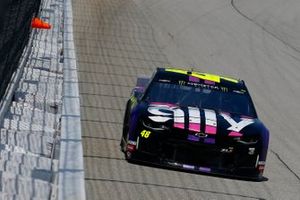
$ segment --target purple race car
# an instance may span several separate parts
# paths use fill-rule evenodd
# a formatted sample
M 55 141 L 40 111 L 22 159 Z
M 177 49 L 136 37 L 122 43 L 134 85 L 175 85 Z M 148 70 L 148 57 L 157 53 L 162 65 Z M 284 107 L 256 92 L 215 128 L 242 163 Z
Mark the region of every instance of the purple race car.
M 133 90 L 132 95 L 127 104 L 124 120 L 123 133 L 120 146 L 128 161 L 141 161 L 168 167 L 206 173 L 218 174 L 249 178 L 261 180 L 265 166 L 269 140 L 269 131 L 258 118 L 252 101 L 244 81 L 216 75 L 171 68 L 158 68 L 151 78 L 138 78 L 137 85 Z

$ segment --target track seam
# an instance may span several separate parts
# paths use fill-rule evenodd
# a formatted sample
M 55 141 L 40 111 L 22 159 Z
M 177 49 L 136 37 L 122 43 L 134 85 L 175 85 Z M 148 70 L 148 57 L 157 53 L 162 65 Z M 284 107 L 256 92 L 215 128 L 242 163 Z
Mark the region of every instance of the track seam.
M 274 38 L 281 42 L 286 46 L 290 48 L 300 54 L 300 50 L 299 50 L 295 47 L 291 45 L 287 42 L 285 41 L 275 34 L 268 30 L 263 26 L 258 23 L 254 20 L 249 17 L 241 11 L 236 7 L 235 2 L 234 0 L 231 0 L 231 5 L 234 10 L 240 15 L 246 19 L 262 29 L 262 30 L 270 35 Z
M 283 40 L 275 34 L 266 29 L 265 27 L 256 22 L 252 19 L 246 15 L 236 7 L 235 2 L 234 0 L 231 0 L 231 5 L 234 10 L 240 15 L 246 19 L 262 29 L 262 30 L 270 35 L 274 38 L 281 42 L 285 45 L 298 53 L 300 53 L 300 50 L 299 50 Z M 285 167 L 297 178 L 300 183 L 300 176 L 289 167 L 287 163 L 280 157 L 278 153 L 277 154 L 274 150 L 270 150 L 270 152 L 272 152 Z
M 97 178 L 98 179 L 86 177 L 85 180 L 88 181 L 95 181 L 110 182 L 127 183 L 135 185 L 153 186 L 158 187 L 168 188 L 175 189 L 189 190 L 190 191 L 203 192 L 215 194 L 221 195 L 234 196 L 238 197 L 255 199 L 260 200 L 264 200 L 266 199 L 262 198 L 251 196 L 238 194 L 234 194 L 225 192 L 220 192 L 208 190 L 196 189 L 197 188 L 183 187 L 175 186 L 158 184 L 152 183 L 138 182 L 130 181 L 126 181 L 113 179 Z
M 287 163 L 280 157 L 280 155 L 273 150 L 270 150 L 270 152 L 272 152 L 277 158 L 290 172 L 291 173 L 296 177 L 299 182 L 300 182 L 300 176 L 295 172 L 290 168 L 292 167 L 289 167 Z

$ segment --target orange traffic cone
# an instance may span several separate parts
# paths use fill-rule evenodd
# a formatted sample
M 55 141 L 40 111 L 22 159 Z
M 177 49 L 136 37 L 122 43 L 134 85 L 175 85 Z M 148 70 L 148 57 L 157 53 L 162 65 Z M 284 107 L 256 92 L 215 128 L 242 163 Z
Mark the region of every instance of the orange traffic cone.
M 51 27 L 51 25 L 50 24 L 45 22 L 39 18 L 33 18 L 31 25 L 32 28 L 45 29 L 50 29 Z

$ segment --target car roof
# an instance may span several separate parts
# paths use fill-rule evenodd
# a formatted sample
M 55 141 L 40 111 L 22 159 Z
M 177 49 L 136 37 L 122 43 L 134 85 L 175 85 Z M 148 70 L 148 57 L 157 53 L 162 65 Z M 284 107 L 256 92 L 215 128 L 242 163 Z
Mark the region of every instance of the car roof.
M 226 88 L 242 90 L 247 90 L 247 89 L 243 80 L 233 78 L 214 74 L 198 72 L 193 70 L 188 70 L 176 68 L 157 68 L 156 76 L 163 77 L 169 77 L 173 79 L 182 80 L 193 80 L 193 78 L 197 80 L 202 81 L 204 84 L 209 83 L 207 84 L 212 83 L 221 87 L 226 87 Z

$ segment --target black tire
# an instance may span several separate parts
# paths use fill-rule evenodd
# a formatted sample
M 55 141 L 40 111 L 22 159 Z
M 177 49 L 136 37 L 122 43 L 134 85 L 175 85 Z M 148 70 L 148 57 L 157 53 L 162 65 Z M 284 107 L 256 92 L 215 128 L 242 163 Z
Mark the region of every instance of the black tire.
M 265 178 L 264 178 L 262 174 L 259 174 L 256 178 L 257 183 L 258 182 L 260 182 L 264 181 Z
M 128 151 L 127 152 L 126 146 L 128 143 L 129 138 L 129 134 L 127 134 L 126 137 L 126 144 L 124 150 L 125 159 L 128 161 L 130 161 L 130 160 L 132 157 L 132 153 Z
M 120 141 L 121 150 L 124 154 L 125 155 L 125 159 L 129 162 L 132 162 L 135 153 L 126 150 L 129 138 L 129 131 L 130 125 L 129 127 L 130 121 L 130 101 L 127 102 L 126 111 L 124 117 L 123 128 L 121 142 Z
M 125 114 L 124 117 L 123 126 L 122 135 L 121 139 L 120 144 L 121 151 L 125 153 L 125 148 L 127 144 L 128 141 L 126 139 L 128 134 L 129 128 L 129 115 L 130 113 L 128 108 L 129 104 L 129 103 L 128 101 L 126 108 Z M 126 140 L 126 144 L 125 142 Z
M 126 146 L 128 142 L 128 131 L 126 134 L 126 132 L 122 134 L 121 141 L 120 140 L 120 145 L 121 151 L 125 153 L 126 149 Z M 124 127 L 123 126 L 123 131 L 124 132 L 124 129 L 129 129 Z M 125 124 L 124 126 L 126 126 Z
M 136 153 L 134 152 L 127 151 L 126 147 L 128 143 L 129 138 L 129 134 L 127 134 L 126 137 L 126 145 L 124 145 L 124 151 L 123 151 L 125 156 L 125 160 L 130 163 L 133 163 L 135 156 L 136 158 Z

